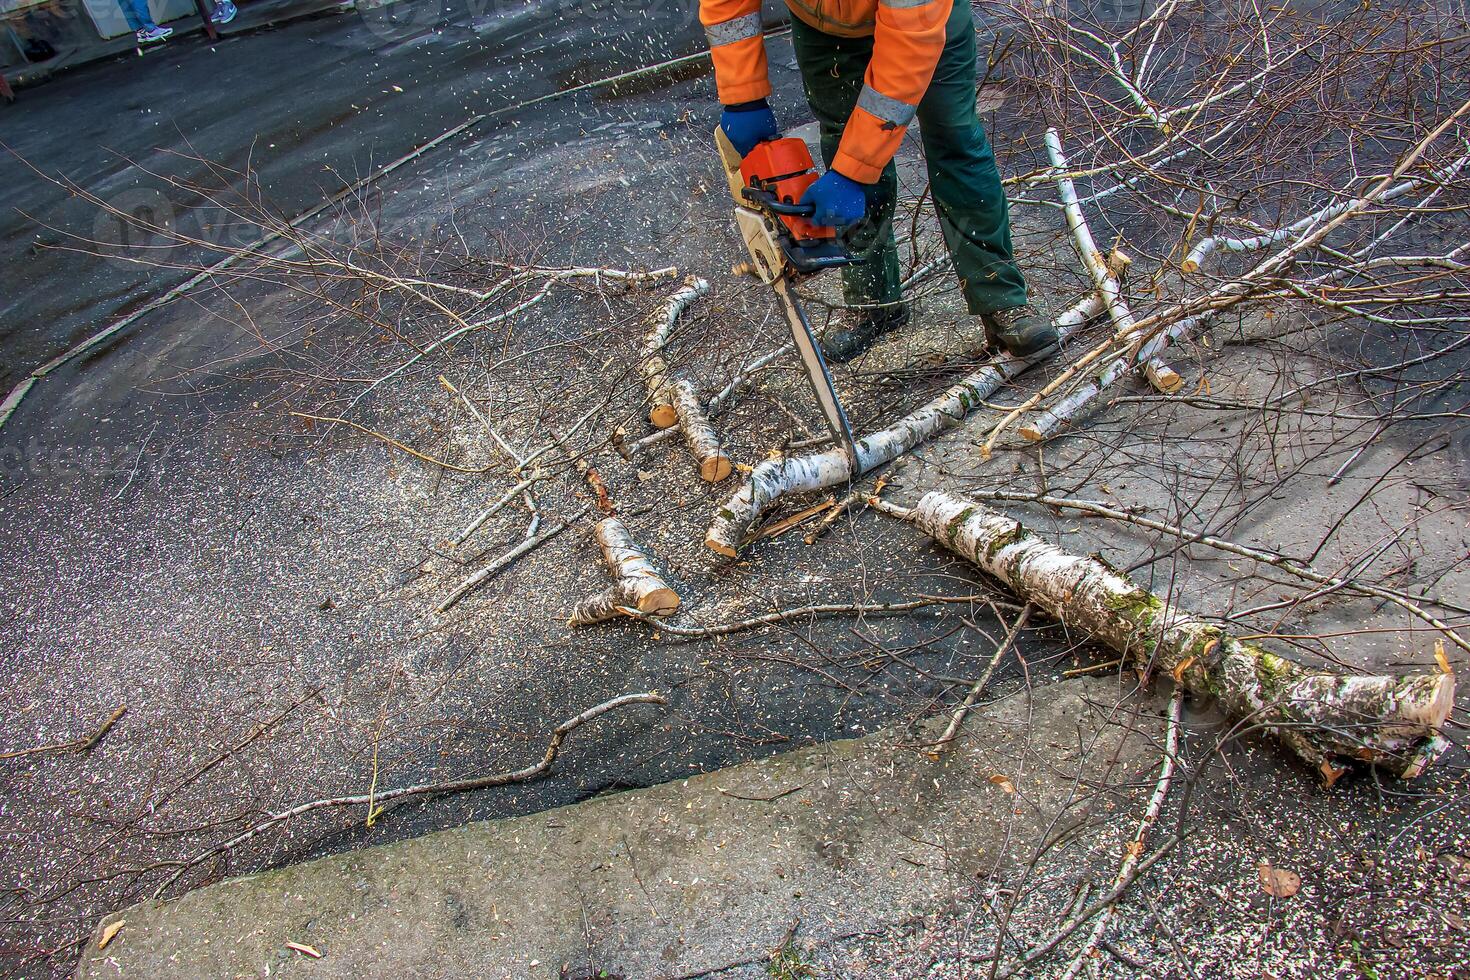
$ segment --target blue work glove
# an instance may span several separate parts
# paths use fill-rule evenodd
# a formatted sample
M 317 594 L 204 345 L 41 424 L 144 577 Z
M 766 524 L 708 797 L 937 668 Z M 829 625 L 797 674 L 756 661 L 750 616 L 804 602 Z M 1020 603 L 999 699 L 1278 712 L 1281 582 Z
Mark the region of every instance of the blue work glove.
M 807 189 L 799 204 L 814 204 L 814 213 L 810 220 L 819 225 L 844 229 L 864 219 L 867 207 L 867 198 L 863 185 L 834 170 L 829 170 Z
M 774 114 L 766 101 L 762 100 L 725 107 L 720 118 L 720 127 L 743 159 L 759 142 L 780 136 L 780 130 Z

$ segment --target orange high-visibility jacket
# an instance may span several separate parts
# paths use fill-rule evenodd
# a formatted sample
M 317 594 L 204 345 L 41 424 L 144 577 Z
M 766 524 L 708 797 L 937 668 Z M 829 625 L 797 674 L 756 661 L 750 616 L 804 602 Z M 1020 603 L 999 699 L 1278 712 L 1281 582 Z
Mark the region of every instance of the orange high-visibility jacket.
M 945 42 L 945 28 L 954 0 L 785 0 L 793 14 L 821 32 L 846 37 L 874 36 L 874 45 L 863 88 L 847 123 L 832 168 L 861 183 L 874 183 L 898 149 L 906 128 L 929 84 Z M 719 98 L 722 104 L 730 105 L 766 98 L 771 91 L 760 21 L 760 0 L 700 0 L 700 15 L 711 49 Z

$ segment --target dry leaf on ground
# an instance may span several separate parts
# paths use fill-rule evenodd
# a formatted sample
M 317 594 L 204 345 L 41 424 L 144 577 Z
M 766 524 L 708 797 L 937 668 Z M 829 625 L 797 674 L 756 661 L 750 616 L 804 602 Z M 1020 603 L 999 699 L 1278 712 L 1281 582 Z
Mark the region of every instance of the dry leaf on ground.
M 1301 886 L 1301 877 L 1296 873 L 1286 869 L 1273 868 L 1268 862 L 1262 862 L 1258 867 L 1262 890 L 1275 898 L 1287 898 L 1296 894 Z
M 107 925 L 102 931 L 97 943 L 97 949 L 103 949 L 108 945 L 123 927 L 125 924 L 125 919 L 120 919 Z

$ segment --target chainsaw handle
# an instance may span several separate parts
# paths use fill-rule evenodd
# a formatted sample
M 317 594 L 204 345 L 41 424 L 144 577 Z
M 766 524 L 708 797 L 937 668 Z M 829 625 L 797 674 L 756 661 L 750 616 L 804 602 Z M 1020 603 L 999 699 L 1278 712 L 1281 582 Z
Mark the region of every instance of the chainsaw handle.
M 815 206 L 811 204 L 789 204 L 779 201 L 773 193 L 747 186 L 742 188 L 741 193 L 748 200 L 759 204 L 772 213 L 785 216 L 810 217 L 815 213 Z

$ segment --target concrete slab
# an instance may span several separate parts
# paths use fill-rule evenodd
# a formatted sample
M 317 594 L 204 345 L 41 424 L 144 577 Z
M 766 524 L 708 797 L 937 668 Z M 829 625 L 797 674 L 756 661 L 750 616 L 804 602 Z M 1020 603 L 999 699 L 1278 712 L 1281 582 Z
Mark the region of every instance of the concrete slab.
M 600 976 L 683 977 L 763 959 L 799 921 L 803 940 L 832 939 L 897 921 L 1006 865 L 1011 842 L 1041 840 L 1076 824 L 1080 786 L 1148 784 L 1134 778 L 1157 764 L 1153 714 L 1131 715 L 1129 728 L 1110 726 L 1093 705 L 1117 703 L 1118 687 L 1112 680 L 1074 680 L 1037 690 L 975 713 L 957 750 L 937 762 L 916 750 L 917 737 L 893 732 L 825 744 L 655 787 L 612 795 L 538 814 L 482 823 L 215 884 L 168 903 L 143 903 L 101 922 L 78 967 L 79 978 L 321 977 L 404 976 L 419 978 Z M 126 923 L 104 950 L 96 948 L 101 929 L 119 918 Z M 306 944 L 324 955 L 314 960 L 286 943 Z

